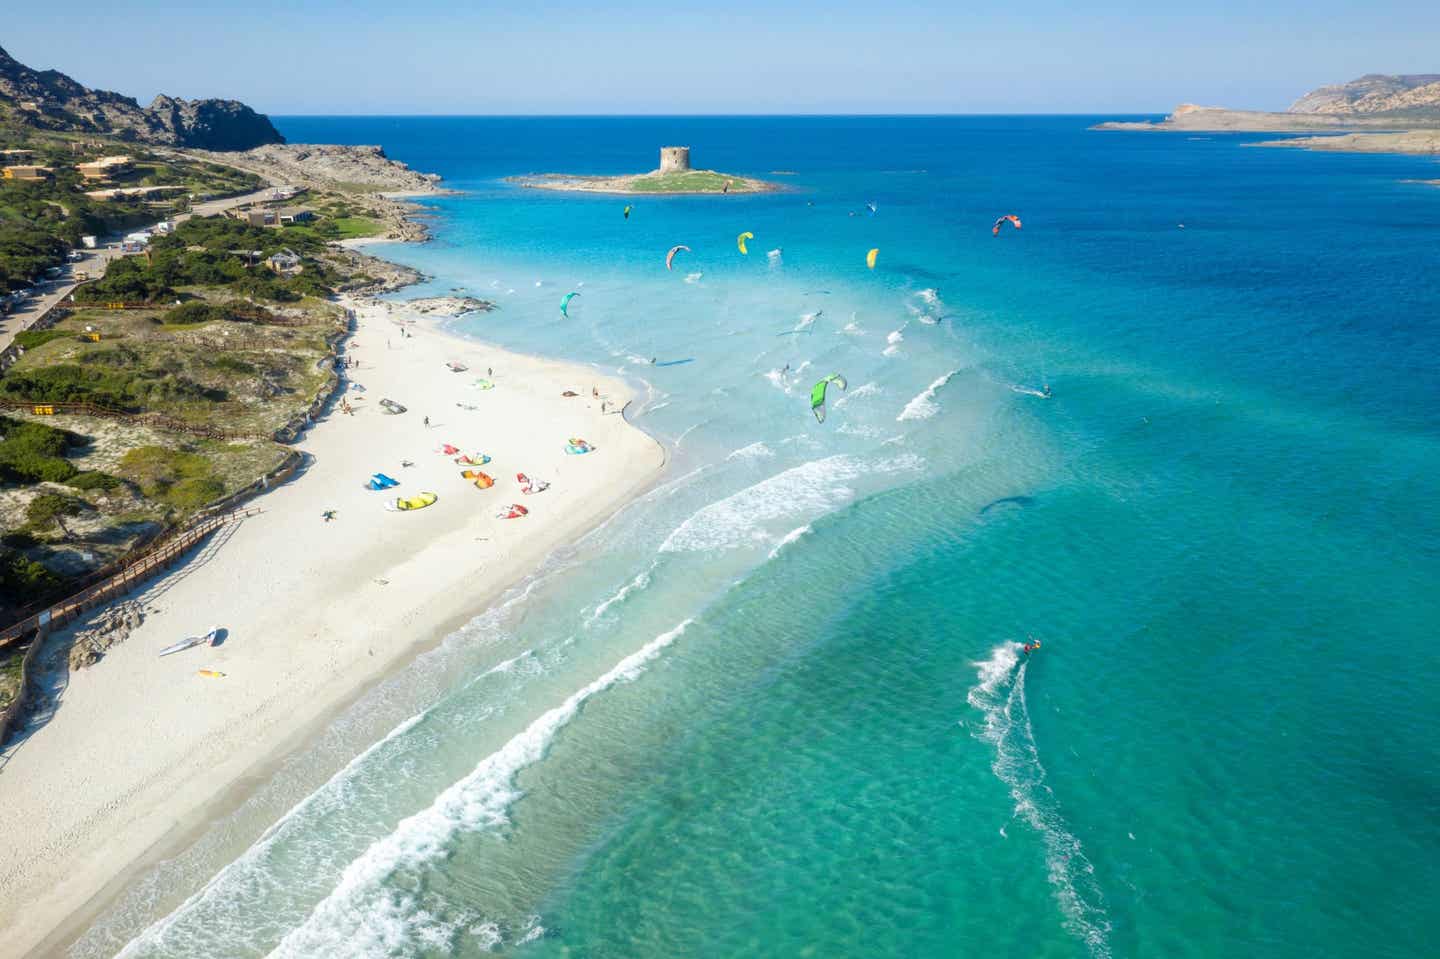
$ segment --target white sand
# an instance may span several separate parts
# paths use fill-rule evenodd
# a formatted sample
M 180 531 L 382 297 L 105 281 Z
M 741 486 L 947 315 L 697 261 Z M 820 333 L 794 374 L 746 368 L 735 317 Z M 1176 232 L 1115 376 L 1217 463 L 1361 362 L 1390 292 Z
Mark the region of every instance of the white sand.
M 602 415 L 592 385 L 615 407 L 628 399 L 624 385 L 580 367 L 505 352 L 444 335 L 430 319 L 417 321 L 407 339 L 383 310 L 363 306 L 349 352 L 361 365 L 349 375 L 367 391 L 349 393 L 357 414 L 333 413 L 299 444 L 315 461 L 303 475 L 251 503 L 264 512 L 243 522 L 219 548 L 151 584 L 139 598 L 159 611 L 99 663 L 72 675 L 54 716 L 11 750 L 0 774 L 0 930 L 0 953 L 8 957 L 56 945 L 55 931 L 89 910 L 113 877 L 190 826 L 205 806 L 232 790 L 249 788 L 241 779 L 295 744 L 299 735 L 464 619 L 481 612 L 504 588 L 533 571 L 546 554 L 597 523 L 654 481 L 665 459 L 662 447 L 618 415 Z M 401 493 L 435 490 L 439 502 L 421 511 L 394 514 L 381 508 L 387 494 L 361 488 L 376 470 L 402 480 Z M 432 449 L 446 441 L 491 454 L 495 488 L 481 491 L 459 477 L 460 467 Z M 218 625 L 229 630 L 224 645 L 157 658 L 160 647 Z M 522 496 L 514 478 L 518 470 L 554 483 L 542 495 Z M 598 450 L 578 457 L 563 452 L 569 436 L 587 438 Z M 515 501 L 532 510 L 523 520 L 498 520 L 495 511 Z M 387 396 L 409 407 L 404 415 L 382 415 L 377 402 Z M 492 365 L 496 388 L 483 392 L 469 386 Z M 223 670 L 225 678 L 200 678 L 201 666 Z M 452 374 L 443 364 L 455 358 L 470 370 Z M 333 523 L 320 518 L 327 508 L 338 511 Z

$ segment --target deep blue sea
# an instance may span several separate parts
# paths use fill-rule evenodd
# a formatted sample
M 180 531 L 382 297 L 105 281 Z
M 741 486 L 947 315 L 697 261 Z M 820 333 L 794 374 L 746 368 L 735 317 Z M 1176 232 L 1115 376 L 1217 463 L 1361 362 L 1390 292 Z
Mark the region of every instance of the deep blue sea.
M 641 387 L 630 418 L 672 449 L 660 484 L 360 703 L 187 852 L 143 877 L 73 950 L 75 955 L 181 956 L 852 957 L 1428 957 L 1440 938 L 1440 222 L 1440 166 L 1426 159 L 1250 148 L 1259 136 L 1090 132 L 1092 117 L 920 118 L 282 118 L 293 142 L 372 143 L 461 192 L 428 202 L 433 242 L 374 249 L 434 277 L 405 296 L 460 290 L 500 304 L 458 329 L 506 347 L 593 364 Z M 652 169 L 664 144 L 689 144 L 695 165 L 776 180 L 790 189 L 762 196 L 619 198 L 523 190 L 504 178 L 532 172 L 615 173 Z M 832 372 L 848 379 L 821 425 L 809 412 L 810 385 Z M 999 215 L 1017 214 L 1024 228 L 990 234 Z

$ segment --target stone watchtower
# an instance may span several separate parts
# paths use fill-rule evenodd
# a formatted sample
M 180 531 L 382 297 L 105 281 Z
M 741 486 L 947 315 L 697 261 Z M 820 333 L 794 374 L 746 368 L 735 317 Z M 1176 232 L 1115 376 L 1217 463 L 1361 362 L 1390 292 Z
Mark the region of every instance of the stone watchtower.
M 660 165 L 659 172 L 663 174 L 686 172 L 690 170 L 690 148 L 686 146 L 672 146 L 660 148 Z

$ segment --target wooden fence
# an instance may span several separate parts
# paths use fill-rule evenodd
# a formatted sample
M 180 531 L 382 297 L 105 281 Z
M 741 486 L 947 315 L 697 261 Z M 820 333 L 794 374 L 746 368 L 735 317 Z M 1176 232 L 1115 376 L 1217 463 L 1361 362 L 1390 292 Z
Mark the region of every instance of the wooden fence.
M 18 724 L 23 714 L 26 704 L 29 679 L 33 666 L 33 662 L 42 644 L 42 640 L 37 630 L 30 634 L 30 644 L 22 656 L 20 667 L 19 683 L 14 697 L 0 715 L 0 745 L 4 745 L 12 731 Z
M 126 420 L 131 423 L 167 431 L 188 434 L 200 438 L 224 441 L 270 439 L 273 435 L 259 432 L 229 430 L 200 424 L 196 424 L 155 412 L 133 413 L 88 403 L 53 402 L 0 399 L 0 410 L 19 411 L 41 416 L 67 414 Z
M 190 524 L 165 533 L 116 562 L 105 566 L 80 580 L 85 585 L 72 595 L 39 609 L 32 607 L 22 610 L 22 618 L 0 631 L 0 649 L 10 644 L 31 630 L 56 627 L 68 623 L 86 611 L 123 595 L 155 574 L 173 565 L 182 555 L 217 529 L 251 515 L 259 510 L 243 510 L 203 516 Z

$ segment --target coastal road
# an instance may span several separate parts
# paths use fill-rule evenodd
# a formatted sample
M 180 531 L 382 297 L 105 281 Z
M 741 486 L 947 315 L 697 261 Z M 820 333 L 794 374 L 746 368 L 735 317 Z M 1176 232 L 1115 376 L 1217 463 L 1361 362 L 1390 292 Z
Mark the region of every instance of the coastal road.
M 66 299 L 80 282 L 78 275 L 83 273 L 90 278 L 101 277 L 111 260 L 121 255 L 119 239 L 106 238 L 109 242 L 94 250 L 83 250 L 84 257 L 77 262 L 65 264 L 59 277 L 37 285 L 38 294 L 8 315 L 0 317 L 0 352 L 8 348 L 18 333 L 26 330 L 50 309 Z M 243 195 L 195 204 L 190 212 L 179 214 L 172 218 L 174 222 L 181 222 L 193 216 L 208 216 L 217 214 L 241 205 L 266 199 L 274 187 L 268 186 L 260 190 Z

